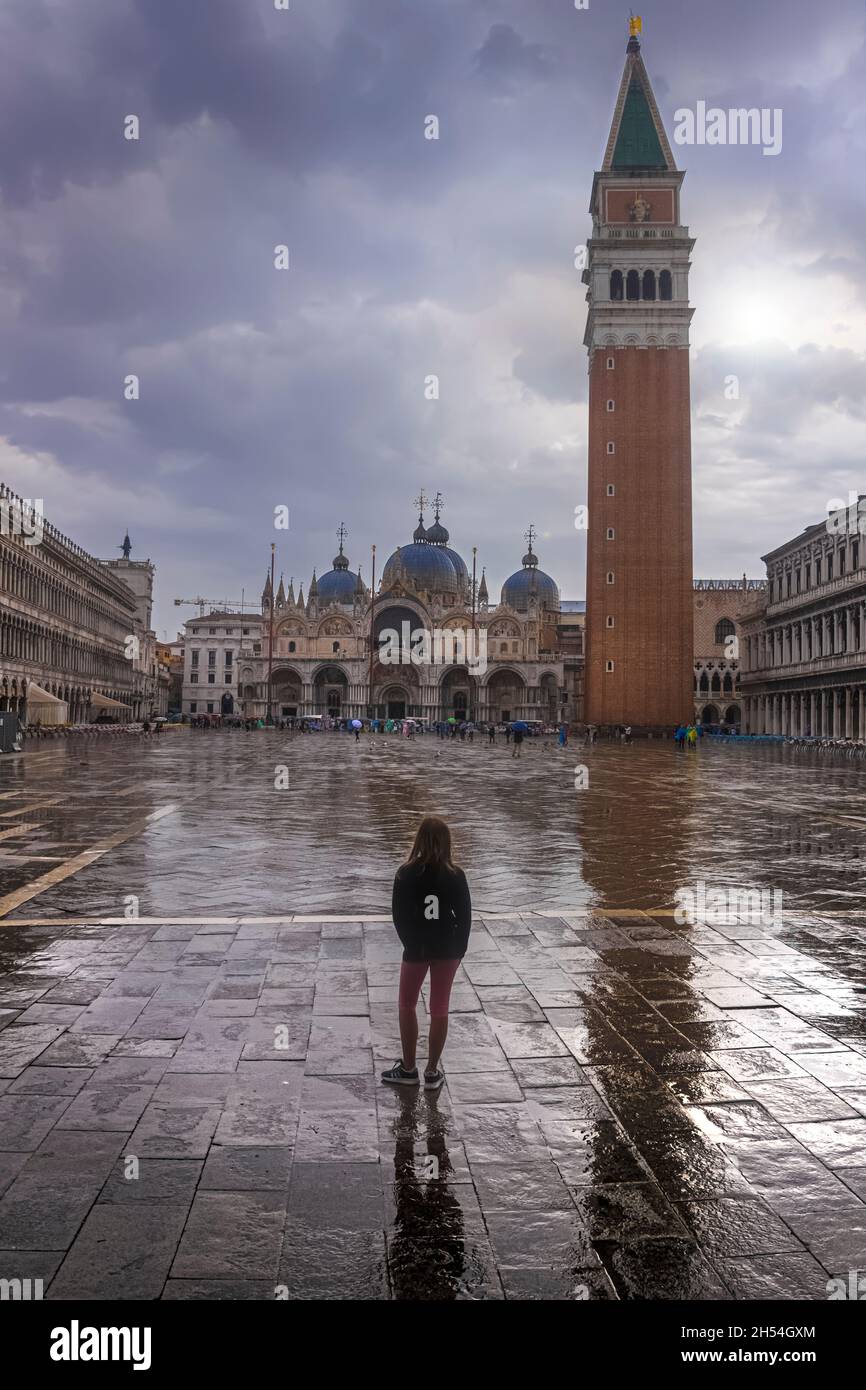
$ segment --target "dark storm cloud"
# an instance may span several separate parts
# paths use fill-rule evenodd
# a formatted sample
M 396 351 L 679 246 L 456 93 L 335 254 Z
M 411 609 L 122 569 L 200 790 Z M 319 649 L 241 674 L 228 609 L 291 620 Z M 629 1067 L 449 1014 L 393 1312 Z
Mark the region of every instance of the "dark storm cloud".
M 30 496 L 44 487 L 47 513 L 95 551 L 107 554 L 129 523 L 136 549 L 159 562 L 158 625 L 172 625 L 174 592 L 225 593 L 260 585 L 269 550 L 273 506 L 289 503 L 293 528 L 277 562 L 298 581 L 330 564 L 336 523 L 349 523 L 351 559 L 368 573 L 371 542 L 383 557 L 410 536 L 417 487 L 445 491 L 452 539 L 465 554 L 477 543 L 492 594 L 519 563 L 528 521 L 539 527 L 542 561 L 569 597 L 583 593 L 583 549 L 571 521 L 585 481 L 584 295 L 573 250 L 588 234 L 588 190 L 604 146 L 625 49 L 624 23 L 599 4 L 578 12 L 568 0 L 293 0 L 288 13 L 257 0 L 14 0 L 0 13 L 0 325 L 3 367 L 0 377 L 0 472 Z M 785 147 L 775 160 L 754 149 L 674 148 L 687 175 L 683 204 L 694 235 L 696 563 L 704 572 L 752 572 L 783 521 L 797 529 L 853 476 L 863 455 L 863 266 L 862 119 L 863 7 L 848 0 L 822 11 L 803 0 L 779 8 L 736 1 L 696 13 L 671 0 L 645 15 L 644 52 L 669 133 L 677 106 L 782 106 Z M 780 339 L 779 309 L 803 301 L 795 326 Z M 141 140 L 124 141 L 121 123 L 130 112 L 141 117 Z M 141 400 L 122 399 L 126 374 L 141 376 Z M 291 271 L 273 269 L 274 246 L 290 246 Z M 733 372 L 742 382 L 739 401 L 724 400 L 724 380 Z M 424 398 L 428 375 L 440 377 L 439 401 Z M 439 118 L 439 140 L 423 139 L 427 116 Z
M 554 65 L 541 45 L 526 43 L 515 29 L 506 24 L 495 24 L 491 28 L 484 42 L 475 55 L 475 66 L 478 74 L 496 88 L 509 91 L 521 83 L 545 80 L 551 73 Z

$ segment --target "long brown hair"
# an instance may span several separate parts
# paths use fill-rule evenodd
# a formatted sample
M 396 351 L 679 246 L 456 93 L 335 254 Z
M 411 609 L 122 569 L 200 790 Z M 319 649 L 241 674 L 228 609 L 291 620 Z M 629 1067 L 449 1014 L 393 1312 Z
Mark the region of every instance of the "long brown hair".
M 443 868 L 453 870 L 450 828 L 443 819 L 433 816 L 428 816 L 423 818 L 418 828 L 413 845 L 407 860 L 407 864 L 436 869 Z

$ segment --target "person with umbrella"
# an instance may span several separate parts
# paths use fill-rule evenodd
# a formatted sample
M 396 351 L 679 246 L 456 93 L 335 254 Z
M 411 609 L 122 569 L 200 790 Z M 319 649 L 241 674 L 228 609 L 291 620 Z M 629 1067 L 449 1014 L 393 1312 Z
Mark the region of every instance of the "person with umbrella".
M 528 728 L 527 724 L 523 721 L 515 721 L 512 725 L 513 743 L 512 758 L 520 758 L 522 755 L 522 746 L 525 734 Z
M 362 721 L 358 719 L 353 719 L 351 722 L 351 728 L 353 729 L 356 743 L 360 743 L 360 732 L 363 726 Z

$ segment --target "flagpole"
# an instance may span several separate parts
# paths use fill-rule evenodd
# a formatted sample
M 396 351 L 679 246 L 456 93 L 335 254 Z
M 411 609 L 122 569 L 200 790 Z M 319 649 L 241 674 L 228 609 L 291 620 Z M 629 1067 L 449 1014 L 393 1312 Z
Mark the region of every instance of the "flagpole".
M 368 709 L 370 718 L 374 718 L 373 697 L 373 667 L 374 633 L 375 588 L 376 576 L 376 544 L 372 545 L 372 572 L 371 595 L 370 630 L 370 645 L 368 691 Z
M 271 551 L 270 582 L 271 583 L 270 600 L 269 631 L 268 674 L 267 723 L 272 723 L 272 675 L 273 653 L 274 617 L 274 589 L 275 543 L 271 542 Z

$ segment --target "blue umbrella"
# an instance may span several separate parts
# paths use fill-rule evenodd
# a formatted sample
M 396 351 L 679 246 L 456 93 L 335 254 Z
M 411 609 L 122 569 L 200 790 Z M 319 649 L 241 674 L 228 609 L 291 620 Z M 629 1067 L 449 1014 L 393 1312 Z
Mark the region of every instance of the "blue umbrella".
M 513 722 L 511 727 L 513 731 L 528 732 L 528 726 L 526 722 L 519 720 Z
M 363 726 L 362 721 L 357 719 L 351 720 L 351 727 L 354 729 L 361 729 Z

